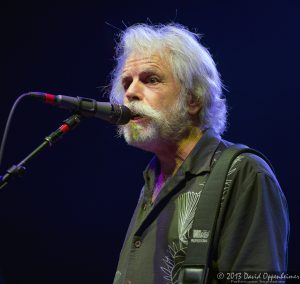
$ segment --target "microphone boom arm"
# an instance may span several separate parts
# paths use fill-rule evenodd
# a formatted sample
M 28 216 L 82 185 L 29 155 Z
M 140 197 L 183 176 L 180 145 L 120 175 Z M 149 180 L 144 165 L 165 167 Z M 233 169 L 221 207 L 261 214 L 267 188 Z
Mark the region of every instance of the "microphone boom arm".
M 26 169 L 25 164 L 30 160 L 37 154 L 47 147 L 48 146 L 52 146 L 60 138 L 66 133 L 73 129 L 79 124 L 81 120 L 81 116 L 77 114 L 75 114 L 64 120 L 63 124 L 56 130 L 57 131 L 52 132 L 49 136 L 45 137 L 43 143 L 41 144 L 32 152 L 24 159 L 18 164 L 16 165 L 11 166 L 3 176 L 0 176 L 0 189 L 4 188 L 13 177 L 19 177 L 23 175 L 25 173 Z

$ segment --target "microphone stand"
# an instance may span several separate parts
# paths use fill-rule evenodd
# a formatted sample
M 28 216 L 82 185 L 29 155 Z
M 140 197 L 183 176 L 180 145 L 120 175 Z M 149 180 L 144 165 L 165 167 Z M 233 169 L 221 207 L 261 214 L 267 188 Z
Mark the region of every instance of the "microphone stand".
M 75 114 L 64 120 L 62 125 L 55 131 L 50 134 L 49 136 L 45 137 L 43 143 L 41 144 L 32 152 L 24 159 L 19 163 L 10 167 L 3 176 L 0 176 L 0 189 L 4 188 L 12 178 L 21 176 L 25 173 L 26 169 L 25 164 L 30 160 L 36 155 L 48 146 L 52 146 L 60 138 L 66 133 L 73 129 L 80 123 L 81 117 L 80 115 L 76 114 Z

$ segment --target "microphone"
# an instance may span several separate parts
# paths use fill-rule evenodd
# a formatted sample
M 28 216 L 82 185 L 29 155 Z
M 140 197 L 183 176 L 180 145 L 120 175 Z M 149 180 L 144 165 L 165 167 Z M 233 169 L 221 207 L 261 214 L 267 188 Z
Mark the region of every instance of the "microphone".
M 46 93 L 40 92 L 30 92 L 26 94 L 41 101 L 61 108 L 71 110 L 82 115 L 86 117 L 94 117 L 99 118 L 113 124 L 121 125 L 123 124 L 127 124 L 133 116 L 133 114 L 127 106 L 117 104 L 113 104 L 106 102 L 99 102 L 95 100 L 89 98 L 79 97 L 74 97 L 58 95 L 54 95 Z

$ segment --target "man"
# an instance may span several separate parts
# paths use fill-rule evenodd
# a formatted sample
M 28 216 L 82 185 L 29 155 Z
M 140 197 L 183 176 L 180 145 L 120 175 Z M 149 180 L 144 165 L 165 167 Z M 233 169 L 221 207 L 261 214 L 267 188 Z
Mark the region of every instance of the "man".
M 144 172 L 145 182 L 122 249 L 114 283 L 142 284 L 153 283 L 178 283 L 178 276 L 187 251 L 188 239 L 198 202 L 212 168 L 222 153 L 231 143 L 224 141 L 220 136 L 226 127 L 226 104 L 222 94 L 222 85 L 214 62 L 208 51 L 200 43 L 197 36 L 182 26 L 173 24 L 156 26 L 140 24 L 126 29 L 122 35 L 117 50 L 117 66 L 113 73 L 111 102 L 123 103 L 131 109 L 135 116 L 128 124 L 119 128 L 119 133 L 124 136 L 128 144 L 147 151 L 154 152 L 155 156 Z M 231 192 L 230 202 L 225 213 L 225 220 L 221 227 L 219 239 L 213 261 L 213 271 L 285 271 L 288 233 L 288 218 L 286 202 L 275 176 L 265 161 L 255 155 L 243 154 L 234 161 L 228 174 L 223 193 Z

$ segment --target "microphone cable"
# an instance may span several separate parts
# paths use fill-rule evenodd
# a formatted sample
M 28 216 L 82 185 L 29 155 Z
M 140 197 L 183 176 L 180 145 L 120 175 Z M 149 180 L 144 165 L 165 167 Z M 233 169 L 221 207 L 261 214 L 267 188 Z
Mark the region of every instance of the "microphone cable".
M 23 98 L 28 96 L 30 95 L 26 93 L 24 94 L 23 94 L 16 99 L 11 109 L 5 126 L 3 135 L 0 148 L 0 170 L 1 168 L 4 152 L 5 146 L 9 130 L 10 126 L 15 110 L 17 106 Z

